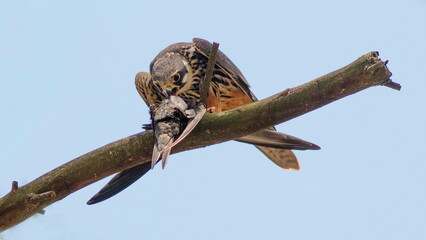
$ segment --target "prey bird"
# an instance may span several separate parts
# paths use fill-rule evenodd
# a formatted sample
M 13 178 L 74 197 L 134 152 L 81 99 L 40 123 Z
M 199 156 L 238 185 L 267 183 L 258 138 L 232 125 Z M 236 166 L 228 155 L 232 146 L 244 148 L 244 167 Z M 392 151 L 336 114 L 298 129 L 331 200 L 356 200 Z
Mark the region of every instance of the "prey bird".
M 171 96 L 163 101 L 160 105 L 152 114 L 152 126 L 156 138 L 156 142 L 153 148 L 151 168 L 154 168 L 155 164 L 159 161 L 161 156 L 162 163 L 163 170 L 165 166 L 172 147 L 173 147 L 186 137 L 195 127 L 202 118 L 206 111 L 204 105 L 196 102 L 194 107 L 189 107 L 187 103 L 177 96 Z
M 136 75 L 136 87 L 140 95 L 153 112 L 161 105 L 163 100 L 171 96 L 178 96 L 186 102 L 200 102 L 200 96 L 199 85 L 205 75 L 209 54 L 212 44 L 204 39 L 194 38 L 192 42 L 172 44 L 160 52 L 150 64 L 150 73 L 141 72 Z M 216 60 L 207 100 L 207 109 L 216 112 L 224 111 L 257 101 L 256 97 L 250 90 L 250 85 L 237 67 L 224 53 L 219 50 L 216 56 Z M 235 140 L 242 142 L 253 144 L 275 164 L 285 169 L 300 169 L 296 156 L 290 149 L 303 150 L 311 149 L 316 150 L 321 148 L 317 145 L 283 133 L 276 132 L 275 128 L 269 128 Z M 149 162 L 121 171 L 87 203 L 93 204 L 111 197 L 126 188 L 146 173 L 150 168 Z

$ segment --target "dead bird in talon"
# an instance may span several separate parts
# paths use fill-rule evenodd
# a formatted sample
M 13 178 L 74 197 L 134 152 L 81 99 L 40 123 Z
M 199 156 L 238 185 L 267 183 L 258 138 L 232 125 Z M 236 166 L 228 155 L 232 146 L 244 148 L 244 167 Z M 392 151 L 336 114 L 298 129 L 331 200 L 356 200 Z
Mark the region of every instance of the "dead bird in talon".
M 153 149 L 151 167 L 154 168 L 155 164 L 162 158 L 162 168 L 164 169 L 165 166 L 172 147 L 173 147 L 185 138 L 195 127 L 202 118 L 206 111 L 206 110 L 203 104 L 197 103 L 195 107 L 191 107 L 181 98 L 173 95 L 161 102 L 160 106 L 151 113 L 152 117 L 152 127 L 156 138 L 156 142 Z

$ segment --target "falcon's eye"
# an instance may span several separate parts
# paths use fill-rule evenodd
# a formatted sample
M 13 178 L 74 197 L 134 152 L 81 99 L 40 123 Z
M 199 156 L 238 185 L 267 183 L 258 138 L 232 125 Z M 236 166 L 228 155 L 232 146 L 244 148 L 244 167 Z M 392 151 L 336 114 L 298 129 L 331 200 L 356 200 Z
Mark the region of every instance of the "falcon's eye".
M 177 74 L 173 75 L 173 77 L 172 77 L 175 82 L 179 81 L 181 77 L 179 73 L 175 73 Z

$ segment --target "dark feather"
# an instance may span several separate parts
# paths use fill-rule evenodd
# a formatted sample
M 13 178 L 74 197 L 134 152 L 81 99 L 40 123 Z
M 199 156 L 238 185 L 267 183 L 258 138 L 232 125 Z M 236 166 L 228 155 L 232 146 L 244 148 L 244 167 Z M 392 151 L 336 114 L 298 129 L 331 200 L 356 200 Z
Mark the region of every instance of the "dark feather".
M 299 150 L 318 150 L 321 148 L 317 145 L 293 136 L 271 130 L 262 130 L 235 140 L 237 141 L 252 144 L 265 147 L 284 149 Z

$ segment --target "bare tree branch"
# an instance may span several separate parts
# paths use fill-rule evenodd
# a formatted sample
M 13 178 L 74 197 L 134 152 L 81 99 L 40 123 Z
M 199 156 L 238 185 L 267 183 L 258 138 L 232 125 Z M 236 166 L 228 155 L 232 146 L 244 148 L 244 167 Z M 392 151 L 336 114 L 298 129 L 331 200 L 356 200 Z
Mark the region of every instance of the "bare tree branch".
M 378 57 L 378 52 L 370 52 L 347 66 L 295 88 L 289 89 L 263 100 L 228 111 L 211 114 L 206 114 L 194 131 L 181 143 L 172 149 L 174 153 L 202 147 L 230 140 L 247 135 L 259 130 L 290 120 L 334 101 L 372 86 L 382 85 L 397 89 L 399 85 L 390 80 L 391 73 L 386 66 L 386 62 L 382 62 Z M 139 164 L 150 161 L 154 140 L 153 131 L 145 131 L 114 142 L 81 156 L 49 172 L 29 183 L 21 187 L 14 183 L 12 191 L 0 199 L 0 231 L 6 230 L 33 215 L 42 212 L 43 208 L 90 184 L 115 173 Z

